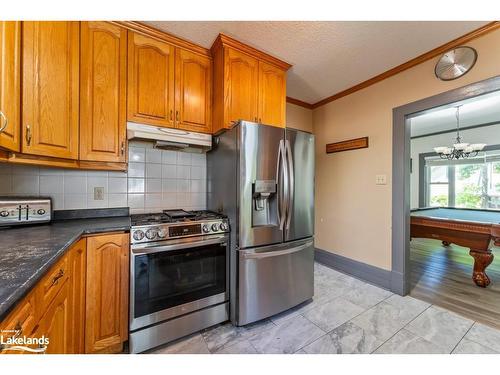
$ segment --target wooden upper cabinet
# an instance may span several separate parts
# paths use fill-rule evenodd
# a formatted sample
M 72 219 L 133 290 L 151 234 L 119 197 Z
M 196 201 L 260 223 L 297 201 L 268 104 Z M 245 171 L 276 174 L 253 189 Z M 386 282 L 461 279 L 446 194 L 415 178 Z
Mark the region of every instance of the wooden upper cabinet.
M 81 22 L 81 44 L 80 69 L 81 73 L 80 102 L 80 160 L 115 162 L 126 162 L 126 92 L 127 58 L 127 30 L 115 25 L 104 22 Z
M 21 50 L 20 52 L 21 38 L 21 22 L 17 21 L 0 21 L 0 126 L 0 147 L 12 151 L 20 151 L 20 100 L 21 96 L 20 89 Z
M 128 120 L 148 124 L 169 127 L 174 127 L 174 72 L 175 49 L 173 45 L 133 32 L 129 32 L 128 37 Z
M 87 267 L 86 290 L 85 347 L 86 353 L 104 353 L 121 352 L 124 341 L 128 340 L 128 321 L 129 265 L 129 235 L 124 233 L 95 236 L 87 238 Z
M 208 133 L 211 133 L 212 101 L 211 97 L 212 87 L 212 62 L 210 58 L 182 49 L 176 48 L 175 57 L 175 113 L 176 127 L 184 130 Z
M 259 123 L 281 127 L 285 127 L 286 105 L 286 72 L 270 64 L 263 62 L 259 62 Z
M 79 22 L 53 21 L 23 22 L 22 52 L 23 56 L 23 72 L 22 85 L 23 89 L 22 114 L 22 152 L 28 154 L 47 156 L 70 159 L 78 159 L 79 115 Z
M 226 77 L 224 93 L 225 95 L 225 125 L 230 126 L 233 122 L 238 120 L 257 121 L 258 113 L 258 61 L 257 59 L 233 49 L 227 48 L 224 53 L 225 57 L 225 65 L 224 69 Z
M 286 95 L 286 72 L 291 65 L 220 33 L 211 49 L 214 59 L 214 83 L 213 118 L 212 129 L 215 134 L 225 128 L 230 128 L 236 120 L 244 120 L 282 127 L 285 127 Z

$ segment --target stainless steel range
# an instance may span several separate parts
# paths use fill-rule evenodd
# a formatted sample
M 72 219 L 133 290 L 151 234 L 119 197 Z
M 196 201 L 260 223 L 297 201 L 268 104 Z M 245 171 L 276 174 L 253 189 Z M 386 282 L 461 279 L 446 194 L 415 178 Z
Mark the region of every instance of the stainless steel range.
M 131 240 L 130 331 L 130 353 L 138 353 L 219 323 L 228 320 L 229 301 L 229 280 L 228 276 L 229 258 L 229 223 L 225 216 L 209 211 L 164 210 L 162 214 L 150 214 L 132 215 Z

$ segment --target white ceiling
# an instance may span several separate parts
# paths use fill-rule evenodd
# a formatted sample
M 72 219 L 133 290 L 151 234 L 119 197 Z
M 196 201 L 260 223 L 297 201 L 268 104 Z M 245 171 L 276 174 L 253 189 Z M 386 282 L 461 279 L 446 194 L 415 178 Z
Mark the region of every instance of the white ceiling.
M 153 21 L 145 23 L 203 46 L 209 48 L 219 33 L 224 33 L 256 48 L 279 58 L 293 65 L 288 74 L 287 95 L 309 103 L 314 103 L 366 80 L 486 24 L 488 22 L 458 21 L 333 21 L 328 22 L 294 21 L 257 21 L 253 22 L 227 21 Z
M 435 109 L 431 111 L 411 119 L 411 137 L 419 136 L 454 129 L 456 128 L 456 106 L 460 105 L 459 116 L 460 129 L 482 124 L 496 122 L 500 122 L 500 92 L 493 92 L 493 93 L 477 97 Z

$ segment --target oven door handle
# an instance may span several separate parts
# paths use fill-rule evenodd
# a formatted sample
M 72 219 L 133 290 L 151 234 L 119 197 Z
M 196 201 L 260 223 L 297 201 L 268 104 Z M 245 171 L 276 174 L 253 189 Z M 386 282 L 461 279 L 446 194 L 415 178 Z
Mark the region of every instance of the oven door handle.
M 226 247 L 227 243 L 227 237 L 217 237 L 219 238 L 205 240 L 182 243 L 175 244 L 169 245 L 163 245 L 132 249 L 131 251 L 133 256 L 150 254 L 155 253 L 176 251 L 177 250 L 208 245 L 216 244 L 220 244 Z

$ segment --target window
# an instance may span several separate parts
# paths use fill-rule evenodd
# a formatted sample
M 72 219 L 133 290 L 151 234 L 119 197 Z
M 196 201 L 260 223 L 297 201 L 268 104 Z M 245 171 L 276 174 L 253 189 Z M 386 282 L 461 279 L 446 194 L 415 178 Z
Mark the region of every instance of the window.
M 472 159 L 453 161 L 442 160 L 434 156 L 425 158 L 425 205 L 433 207 L 442 207 L 477 208 L 500 209 L 500 151 L 489 151 L 480 157 Z
M 449 181 L 448 177 L 449 175 L 447 166 L 431 166 L 429 169 L 429 174 L 430 180 L 428 189 L 429 193 L 429 199 L 428 206 L 449 206 Z

